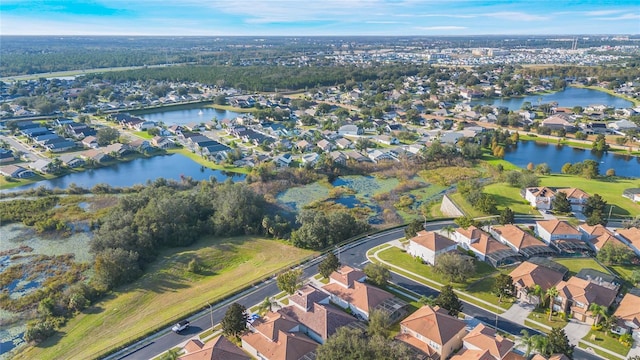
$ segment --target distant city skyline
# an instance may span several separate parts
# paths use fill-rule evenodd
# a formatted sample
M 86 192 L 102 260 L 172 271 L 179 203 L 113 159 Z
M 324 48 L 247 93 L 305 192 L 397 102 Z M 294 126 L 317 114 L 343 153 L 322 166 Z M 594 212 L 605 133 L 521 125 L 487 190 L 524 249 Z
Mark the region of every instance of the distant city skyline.
M 240 1 L 194 0 L 167 1 L 163 0 L 0 0 L 0 35 L 109 35 L 236 36 L 325 36 L 374 35 L 385 36 L 412 35 L 434 36 L 443 35 L 566 35 L 589 34 L 640 34 L 640 7 L 637 0 L 431 0 L 244 0 Z

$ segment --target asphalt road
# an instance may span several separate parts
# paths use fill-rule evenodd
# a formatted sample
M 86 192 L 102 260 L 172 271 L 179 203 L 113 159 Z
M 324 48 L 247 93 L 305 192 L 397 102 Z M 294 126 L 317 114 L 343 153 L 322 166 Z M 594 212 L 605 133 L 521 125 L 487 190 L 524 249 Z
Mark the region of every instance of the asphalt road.
M 228 305 L 232 302 L 237 302 L 248 308 L 260 302 L 266 297 L 276 295 L 279 291 L 274 278 L 224 303 L 215 306 L 213 312 L 204 311 L 189 319 L 192 327 L 180 334 L 174 334 L 168 327 L 156 335 L 141 341 L 133 346 L 108 358 L 117 359 L 137 360 L 150 359 L 165 351 L 174 347 L 201 332 L 211 327 L 211 314 L 215 325 L 221 321 Z M 373 247 L 404 236 L 404 229 L 401 228 L 366 237 L 340 249 L 339 256 L 341 263 L 356 267 L 362 267 L 367 263 L 366 252 Z M 398 285 L 421 295 L 431 296 L 438 296 L 438 291 L 394 273 L 392 281 Z M 496 325 L 496 315 L 472 304 L 463 301 L 464 307 L 462 312 L 492 326 Z M 522 329 L 527 329 L 530 334 L 537 334 L 536 330 L 524 327 L 498 316 L 497 321 L 498 328 L 508 333 L 519 336 Z M 602 359 L 595 355 L 576 348 L 573 359 L 597 360 Z M 454 223 L 450 221 L 429 223 L 426 230 L 436 230 Z M 317 260 L 312 264 L 305 268 L 305 276 L 311 276 L 317 273 Z
M 46 158 L 34 149 L 18 141 L 14 138 L 9 136 L 0 135 L 0 139 L 1 139 L 9 143 L 10 146 L 19 151 L 23 153 L 27 157 L 29 161 L 34 162 L 40 159 L 44 159 Z

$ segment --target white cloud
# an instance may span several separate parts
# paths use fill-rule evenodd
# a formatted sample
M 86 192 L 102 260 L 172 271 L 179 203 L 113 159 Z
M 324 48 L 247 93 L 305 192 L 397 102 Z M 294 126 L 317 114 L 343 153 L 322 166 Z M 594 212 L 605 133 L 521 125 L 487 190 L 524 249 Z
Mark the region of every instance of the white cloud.
M 609 21 L 629 20 L 633 20 L 640 19 L 640 14 L 627 13 L 619 16 L 613 17 L 606 17 L 594 18 L 594 20 Z
M 588 11 L 584 12 L 584 15 L 591 16 L 600 16 L 616 14 L 624 11 L 622 10 L 597 10 L 593 11 Z
M 460 30 L 467 29 L 467 27 L 459 26 L 431 26 L 427 27 L 414 27 L 414 29 L 419 30 Z
M 371 24 L 409 24 L 408 22 L 394 21 L 380 21 L 373 20 L 369 21 L 365 21 L 364 23 Z
M 391 16 L 404 17 L 433 17 L 452 18 L 475 18 L 479 16 L 480 15 L 466 14 L 395 14 Z
M 547 20 L 550 18 L 543 16 L 521 12 L 495 12 L 493 13 L 486 13 L 482 15 L 484 16 L 508 20 L 517 21 L 540 21 Z

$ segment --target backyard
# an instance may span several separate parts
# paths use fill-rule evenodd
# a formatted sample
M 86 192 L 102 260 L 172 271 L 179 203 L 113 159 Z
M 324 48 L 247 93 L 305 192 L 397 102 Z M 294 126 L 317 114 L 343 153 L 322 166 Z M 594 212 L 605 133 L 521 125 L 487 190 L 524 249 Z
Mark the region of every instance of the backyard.
M 168 324 L 176 319 L 203 307 L 207 301 L 211 302 L 250 284 L 266 276 L 316 253 L 311 251 L 295 248 L 283 242 L 252 237 L 220 238 L 208 237 L 189 247 L 163 252 L 140 280 L 117 291 L 70 321 L 59 334 L 39 345 L 22 352 L 16 358 L 27 359 L 90 358 L 105 350 L 154 328 Z M 204 274 L 195 274 L 187 271 L 187 264 L 196 257 L 207 270 Z

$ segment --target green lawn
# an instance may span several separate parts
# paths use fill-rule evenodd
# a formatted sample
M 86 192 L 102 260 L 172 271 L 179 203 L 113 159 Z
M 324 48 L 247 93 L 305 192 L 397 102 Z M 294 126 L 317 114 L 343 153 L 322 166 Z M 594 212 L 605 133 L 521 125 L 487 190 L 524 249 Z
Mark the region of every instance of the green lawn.
M 465 215 L 474 218 L 487 216 L 487 214 L 483 213 L 478 210 L 474 208 L 463 197 L 461 193 L 455 192 L 457 193 L 450 194 L 449 197 L 458 207 Z
M 221 165 L 215 163 L 204 158 L 198 154 L 192 152 L 188 149 L 184 148 L 175 148 L 166 151 L 169 153 L 178 153 L 183 155 L 189 158 L 197 163 L 213 169 L 221 170 L 230 172 L 247 174 L 250 172 L 245 168 L 233 166 Z
M 640 187 L 640 180 L 622 179 L 618 178 L 612 179 L 586 179 L 575 175 L 557 174 L 552 175 L 541 176 L 541 186 L 558 187 L 576 187 L 581 189 L 592 195 L 597 193 L 602 196 L 610 205 L 614 205 L 612 212 L 612 216 L 630 216 L 640 214 L 640 204 L 633 203 L 631 200 L 622 197 L 623 190 L 629 188 L 636 187 Z M 607 207 L 606 211 L 608 215 L 609 208 Z M 607 169 L 601 169 L 602 172 Z
M 132 133 L 141 138 L 148 140 L 152 139 L 154 136 L 149 134 L 147 131 L 132 131 Z
M 520 189 L 516 187 L 513 187 L 506 183 L 495 183 L 484 187 L 484 192 L 491 195 L 496 201 L 498 210 L 501 210 L 507 207 L 511 208 L 516 214 L 535 215 L 539 215 L 538 211 L 532 208 L 528 202 L 524 198 L 520 196 Z
M 583 340 L 624 356 L 626 356 L 630 349 L 630 348 L 625 346 L 621 343 L 619 341 L 616 335 L 610 333 L 606 334 L 602 331 L 592 330 L 581 340 Z
M 537 308 L 529 314 L 528 319 L 530 319 L 551 327 L 559 327 L 564 328 L 568 323 L 568 321 L 564 320 L 560 313 L 554 312 L 551 318 L 551 321 L 549 321 L 549 316 L 547 312 L 546 313 L 547 308 Z M 540 327 L 537 328 L 546 332 L 550 331 L 548 329 L 544 329 Z
M 497 305 L 506 309 L 508 309 L 512 306 L 513 302 L 512 298 L 503 297 L 502 303 L 498 302 L 499 299 L 492 290 L 495 283 L 495 278 L 498 274 L 493 275 L 489 276 L 470 284 L 464 289 L 466 292 L 474 296 L 483 300 Z
M 632 272 L 635 270 L 640 270 L 640 267 L 636 265 L 608 265 L 610 266 L 606 266 L 629 284 L 627 285 L 633 286 L 635 282 L 632 279 Z
M 606 273 L 608 273 L 608 271 L 592 258 L 556 258 L 552 260 L 568 268 L 571 275 L 577 274 L 580 270 L 589 268 Z
M 482 157 L 482 160 L 491 165 L 494 166 L 502 165 L 504 170 L 521 170 L 521 168 L 510 162 L 496 157 L 488 153 L 484 153 Z
M 252 283 L 316 253 L 311 251 L 295 248 L 283 242 L 252 237 L 220 238 L 208 237 L 189 247 L 164 251 L 150 267 L 142 278 L 130 285 L 118 290 L 73 319 L 53 337 L 38 346 L 28 348 L 17 355 L 15 359 L 85 359 L 98 357 L 102 352 L 148 332 L 168 325 L 187 314 L 206 307 L 206 302 L 213 302 Z M 211 272 L 205 275 L 197 275 L 187 271 L 187 263 L 197 257 Z

